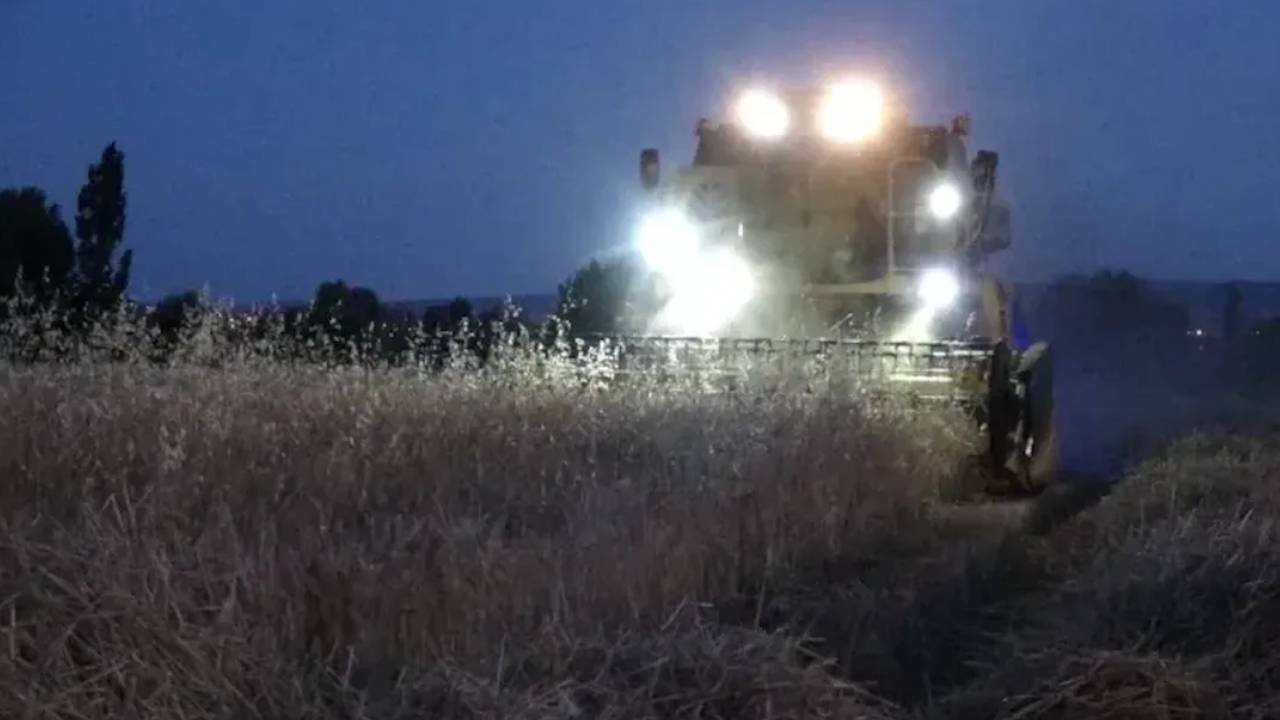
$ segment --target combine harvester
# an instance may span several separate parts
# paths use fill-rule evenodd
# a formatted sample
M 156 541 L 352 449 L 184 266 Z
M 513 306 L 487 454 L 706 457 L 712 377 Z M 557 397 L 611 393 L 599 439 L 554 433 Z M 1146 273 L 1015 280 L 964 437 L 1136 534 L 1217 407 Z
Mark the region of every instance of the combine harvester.
M 1046 343 L 1031 343 L 1017 331 L 1010 289 L 988 270 L 989 256 L 1010 246 L 1010 210 L 996 191 L 997 153 L 983 150 L 969 156 L 970 117 L 959 114 L 946 125 L 917 125 L 873 83 L 853 81 L 785 93 L 756 87 L 739 95 L 727 122 L 698 121 L 694 162 L 664 178 L 656 148 L 640 152 L 640 177 L 647 203 L 634 240 L 662 298 L 641 334 L 604 338 L 617 352 L 623 372 L 713 372 L 743 361 L 783 364 L 798 357 L 815 358 L 858 379 L 878 378 L 920 400 L 958 404 L 969 410 L 984 436 L 990 490 L 1038 493 L 1055 477 L 1057 456 L 1050 357 Z

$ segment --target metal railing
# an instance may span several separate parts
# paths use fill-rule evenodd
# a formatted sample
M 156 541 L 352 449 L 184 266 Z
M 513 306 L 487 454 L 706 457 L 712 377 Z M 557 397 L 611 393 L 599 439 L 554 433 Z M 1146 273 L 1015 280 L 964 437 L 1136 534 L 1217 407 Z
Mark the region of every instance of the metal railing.
M 794 372 L 819 371 L 828 378 L 852 380 L 864 384 L 880 383 L 933 399 L 964 399 L 983 393 L 995 342 L 979 341 L 902 342 L 878 340 L 820 338 L 775 339 L 771 338 L 714 338 L 666 336 L 599 336 L 577 337 L 578 352 L 609 360 L 617 374 L 628 375 L 699 378 L 762 376 L 784 377 Z

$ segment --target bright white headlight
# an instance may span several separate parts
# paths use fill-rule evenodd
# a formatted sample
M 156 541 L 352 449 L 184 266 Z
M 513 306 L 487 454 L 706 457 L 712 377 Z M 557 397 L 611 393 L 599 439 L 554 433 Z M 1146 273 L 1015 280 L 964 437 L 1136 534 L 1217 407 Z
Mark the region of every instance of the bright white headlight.
M 928 197 L 929 210 L 934 217 L 940 220 L 947 220 L 953 217 L 961 207 L 962 199 L 960 191 L 953 183 L 944 182 L 933 188 Z
M 672 207 L 654 211 L 642 218 L 636 234 L 636 245 L 648 267 L 665 274 L 676 272 L 691 265 L 697 250 L 699 239 L 697 229 L 684 213 Z
M 719 298 L 716 304 L 728 310 L 730 314 L 734 313 L 751 299 L 754 293 L 754 279 L 749 267 L 743 258 L 729 249 L 721 249 L 707 254 L 702 260 L 706 274 L 706 293 L 709 298 Z
M 884 98 L 879 88 L 873 84 L 865 82 L 848 82 L 833 86 L 827 91 L 819 110 L 819 130 L 826 139 L 840 143 L 856 143 L 865 141 L 879 132 L 884 114 Z
M 933 268 L 922 273 L 917 288 L 918 297 L 924 306 L 929 309 L 940 310 L 951 306 L 960 295 L 960 283 L 955 273 L 949 269 L 941 268 Z
M 714 333 L 730 322 L 755 294 L 755 279 L 746 261 L 727 247 L 701 253 L 697 256 L 696 263 L 669 277 L 672 293 L 670 303 L 663 309 L 663 324 L 682 334 L 701 335 Z
M 776 139 L 786 135 L 790 125 L 790 112 L 786 104 L 775 94 L 762 90 L 752 90 L 747 92 L 739 99 L 736 110 L 739 122 L 749 135 L 761 139 Z

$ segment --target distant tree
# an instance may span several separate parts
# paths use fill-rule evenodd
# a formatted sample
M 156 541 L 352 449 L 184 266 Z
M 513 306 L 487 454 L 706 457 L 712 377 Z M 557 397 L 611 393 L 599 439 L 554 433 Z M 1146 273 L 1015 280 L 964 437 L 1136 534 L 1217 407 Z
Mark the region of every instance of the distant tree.
M 294 341 L 305 340 L 307 336 L 309 315 L 307 311 L 298 307 L 289 307 L 280 313 L 280 331 L 282 335 Z M 268 331 L 264 326 L 264 332 Z
M 579 334 L 605 333 L 609 334 L 629 331 L 631 324 L 630 319 L 636 309 L 633 305 L 640 289 L 639 274 L 631 263 L 625 260 L 615 260 L 604 263 L 592 260 L 559 286 L 557 320 L 565 325 L 570 333 Z
M 164 341 L 171 344 L 177 342 L 181 333 L 193 320 L 195 315 L 201 306 L 201 295 L 195 291 L 188 291 L 183 293 L 169 295 L 162 299 L 151 313 L 148 319 L 149 323 L 158 331 Z
M 132 256 L 132 250 L 124 250 L 117 262 L 115 256 L 122 243 L 125 229 L 127 200 L 124 188 L 124 156 L 113 142 L 105 148 L 98 163 L 90 165 L 86 182 L 80 190 L 75 221 L 76 249 L 76 296 L 82 309 L 91 313 L 112 309 L 118 304 L 128 286 Z
M 515 342 L 527 338 L 532 330 L 523 319 L 523 308 L 515 304 L 510 297 L 506 297 L 481 314 L 477 323 L 485 344 L 491 344 L 500 339 L 504 342 Z
M 69 230 L 61 218 L 59 206 L 48 202 L 44 191 L 34 187 L 0 190 L 0 298 L 8 298 L 16 291 L 36 302 L 49 303 L 59 291 L 65 290 L 73 262 L 73 246 Z
M 469 322 L 473 316 L 473 311 L 471 303 L 465 298 L 461 297 L 456 297 L 447 307 L 447 316 L 450 328 L 455 330 L 461 327 L 465 322 Z
M 362 338 L 380 318 L 382 314 L 381 304 L 375 292 L 367 288 L 347 285 L 341 280 L 323 283 L 317 288 L 309 316 L 309 325 L 332 339 L 348 341 Z
M 1145 360 L 1157 362 L 1169 352 L 1177 353 L 1185 342 L 1190 323 L 1188 310 L 1185 306 L 1155 291 L 1145 282 L 1126 271 L 1104 271 L 1088 277 L 1074 276 L 1060 279 L 1052 284 L 1039 303 L 1035 317 L 1034 335 L 1051 340 L 1055 345 L 1055 353 L 1094 366 L 1135 366 Z
M 1225 288 L 1226 297 L 1223 309 L 1222 332 L 1224 339 L 1233 339 L 1237 337 L 1243 322 L 1242 301 L 1242 295 L 1237 284 L 1233 283 L 1228 283 Z
M 457 297 L 448 304 L 429 307 L 423 312 L 422 321 L 424 330 L 429 334 L 444 333 L 454 334 L 465 325 L 474 328 L 475 320 L 472 305 L 468 300 L 462 297 Z

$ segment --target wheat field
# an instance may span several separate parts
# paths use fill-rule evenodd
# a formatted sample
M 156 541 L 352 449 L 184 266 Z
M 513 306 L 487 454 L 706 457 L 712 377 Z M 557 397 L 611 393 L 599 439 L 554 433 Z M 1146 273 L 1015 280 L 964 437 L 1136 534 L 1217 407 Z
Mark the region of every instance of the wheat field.
M 802 393 L 761 386 L 714 394 L 660 383 L 598 388 L 515 362 L 485 370 L 323 367 L 261 360 L 156 363 L 127 359 L 3 365 L 0 375 L 0 716 L 18 718 L 828 718 L 1275 717 L 1280 571 L 1274 536 L 1280 456 L 1264 438 L 1192 437 L 1152 457 L 1098 504 L 1059 524 L 1038 528 L 1011 515 L 957 510 L 947 501 L 975 439 L 964 417 L 912 412 L 806 382 Z M 1049 494 L 1030 512 L 1050 516 L 1062 494 Z

